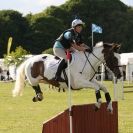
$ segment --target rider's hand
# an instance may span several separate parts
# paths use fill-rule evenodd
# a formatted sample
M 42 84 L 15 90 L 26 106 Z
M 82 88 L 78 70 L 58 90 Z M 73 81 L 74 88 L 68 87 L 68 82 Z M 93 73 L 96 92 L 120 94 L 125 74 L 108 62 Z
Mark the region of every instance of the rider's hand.
M 81 46 L 79 47 L 79 51 L 86 51 L 86 48 Z
M 85 51 L 87 49 L 83 46 L 80 46 L 74 43 L 73 45 L 72 43 L 72 47 L 79 51 Z
M 92 51 L 92 49 L 90 48 L 88 48 L 84 51 L 91 53 Z

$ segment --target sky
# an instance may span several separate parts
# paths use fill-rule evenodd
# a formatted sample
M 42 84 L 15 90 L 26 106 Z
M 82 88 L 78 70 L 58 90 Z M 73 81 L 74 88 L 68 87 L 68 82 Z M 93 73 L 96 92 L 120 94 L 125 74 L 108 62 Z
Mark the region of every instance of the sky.
M 23 14 L 25 15 L 29 13 L 33 13 L 33 14 L 41 12 L 47 7 L 51 5 L 55 5 L 57 6 L 62 4 L 66 2 L 68 0 L 0 0 L 0 10 L 11 9 L 18 11 Z
M 41 12 L 49 6 L 52 5 L 58 6 L 65 3 L 68 0 L 0 0 L 0 10 L 6 10 L 10 9 L 18 11 L 24 15 L 29 14 L 27 13 L 31 13 L 33 14 Z M 121 1 L 129 6 L 133 6 L 133 0 L 121 0 Z

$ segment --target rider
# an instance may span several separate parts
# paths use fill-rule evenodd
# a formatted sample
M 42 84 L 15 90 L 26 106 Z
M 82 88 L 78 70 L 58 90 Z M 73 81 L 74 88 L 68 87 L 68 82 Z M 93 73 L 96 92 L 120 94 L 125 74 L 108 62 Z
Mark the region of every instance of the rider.
M 57 38 L 54 44 L 53 49 L 54 55 L 55 55 L 61 58 L 62 59 L 58 67 L 54 80 L 62 82 L 64 82 L 64 79 L 61 78 L 61 73 L 64 68 L 64 66 L 66 63 L 66 51 L 69 50 L 75 49 L 79 51 L 84 51 L 88 48 L 83 42 L 81 32 L 83 28 L 84 23 L 83 21 L 79 19 L 75 19 L 74 21 L 73 19 L 71 26 L 72 28 L 66 30 L 58 37 L 60 38 Z

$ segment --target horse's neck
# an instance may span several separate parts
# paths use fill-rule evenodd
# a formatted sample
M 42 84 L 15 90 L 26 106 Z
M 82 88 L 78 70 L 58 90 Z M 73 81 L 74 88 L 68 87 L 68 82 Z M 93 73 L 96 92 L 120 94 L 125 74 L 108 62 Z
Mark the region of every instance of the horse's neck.
M 92 56 L 97 56 L 92 58 L 96 58 L 96 62 L 98 61 L 98 62 L 101 62 L 101 63 L 104 62 L 104 54 L 102 53 L 103 47 L 94 48 Z M 99 58 L 97 59 L 97 58 Z M 100 59 L 98 60 L 98 59 Z
M 104 64 L 104 54 L 102 53 L 103 47 L 97 47 L 99 48 L 94 48 L 93 52 L 90 56 L 90 61 L 92 66 L 94 67 L 95 71 L 97 71 L 99 65 L 100 66 L 103 62 Z M 92 72 L 94 72 L 93 70 Z
M 94 72 L 94 68 L 96 72 L 97 70 L 99 65 L 101 65 L 104 61 L 104 56 L 102 52 L 103 48 L 104 47 L 96 47 L 98 48 L 94 48 L 93 53 L 90 53 L 86 52 L 85 54 L 82 52 L 80 52 L 78 51 L 73 54 L 73 59 L 71 63 L 71 67 L 75 73 L 76 70 L 78 72 L 82 70 L 83 68 L 84 73 L 88 74 L 87 73 L 93 74 Z
M 85 54 L 82 52 L 80 52 L 78 51 L 73 54 L 74 60 L 75 63 L 76 61 L 79 65 L 80 62 L 78 61 L 85 62 L 86 61 L 86 57 L 87 55 L 87 57 L 92 64 L 93 65 L 97 64 L 96 63 L 101 61 L 101 63 L 104 62 L 104 56 L 102 52 L 103 48 L 104 47 L 97 47 L 99 48 L 94 48 L 93 53 L 90 53 L 86 52 Z M 86 53 L 86 56 L 85 55 Z

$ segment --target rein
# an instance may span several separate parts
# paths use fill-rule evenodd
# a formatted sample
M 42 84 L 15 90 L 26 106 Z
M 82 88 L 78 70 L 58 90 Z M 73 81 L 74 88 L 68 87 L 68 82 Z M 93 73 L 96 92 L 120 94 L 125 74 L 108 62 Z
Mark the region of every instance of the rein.
M 94 67 L 92 65 L 88 58 L 89 54 L 88 52 L 88 57 L 84 51 L 84 54 L 88 62 L 96 74 L 96 71 Z
M 82 70 L 82 71 L 81 73 L 80 71 L 81 75 L 85 67 L 87 60 L 94 72 L 94 74 L 90 80 L 91 81 L 94 77 L 97 72 L 91 63 L 88 58 L 89 54 L 89 51 L 88 53 L 88 57 L 84 51 L 85 58 L 86 56 L 86 61 L 84 66 Z M 91 52 L 92 54 L 97 60 L 102 62 L 105 67 L 106 67 L 105 63 L 100 60 L 93 52 Z

